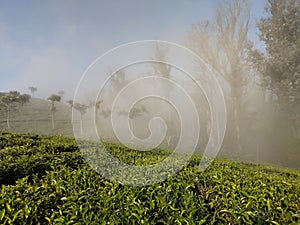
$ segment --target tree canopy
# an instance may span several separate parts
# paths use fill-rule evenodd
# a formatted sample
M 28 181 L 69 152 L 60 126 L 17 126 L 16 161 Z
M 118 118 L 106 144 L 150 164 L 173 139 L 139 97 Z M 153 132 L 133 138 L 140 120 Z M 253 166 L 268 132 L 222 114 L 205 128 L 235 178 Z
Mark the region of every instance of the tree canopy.
M 11 91 L 8 93 L 0 93 L 0 109 L 6 109 L 7 111 L 7 126 L 9 130 L 10 128 L 10 114 L 12 110 L 16 110 L 30 100 L 30 95 L 26 94 L 21 94 L 17 91 Z
M 300 103 L 300 0 L 283 0 L 279 1 L 273 0 L 269 0 L 266 9 L 267 17 L 259 20 L 257 25 L 259 29 L 259 38 L 266 45 L 266 50 L 265 54 L 255 49 L 252 53 L 252 59 L 256 66 L 263 76 L 263 84 L 275 94 L 280 104 L 286 107 Z

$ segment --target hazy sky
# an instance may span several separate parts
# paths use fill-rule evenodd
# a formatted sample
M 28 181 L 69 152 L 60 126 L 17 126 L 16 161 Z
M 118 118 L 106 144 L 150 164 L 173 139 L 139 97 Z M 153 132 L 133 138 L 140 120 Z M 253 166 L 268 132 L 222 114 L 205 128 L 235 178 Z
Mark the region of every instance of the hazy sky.
M 17 90 L 28 93 L 28 86 L 34 86 L 38 88 L 37 97 L 46 97 L 62 89 L 66 91 L 67 97 L 72 97 L 76 85 L 82 74 L 92 61 L 110 49 L 124 43 L 134 41 L 146 39 L 157 39 L 180 43 L 183 36 L 187 34 L 192 24 L 213 17 L 217 0 L 176 0 L 162 1 L 158 0 L 152 1 L 131 0 L 123 1 L 96 1 L 60 0 L 42 1 L 34 0 L 22 1 L 0 0 L 0 91 Z M 262 16 L 265 1 L 259 0 L 252 0 L 252 16 L 257 17 Z M 255 29 L 251 29 L 250 38 L 255 41 Z

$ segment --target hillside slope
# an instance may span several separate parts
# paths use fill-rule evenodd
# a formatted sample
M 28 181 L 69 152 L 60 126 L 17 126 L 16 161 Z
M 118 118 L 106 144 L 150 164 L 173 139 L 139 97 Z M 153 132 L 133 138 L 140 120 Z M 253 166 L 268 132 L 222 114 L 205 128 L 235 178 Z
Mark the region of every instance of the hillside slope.
M 71 120 L 71 111 L 69 107 L 65 104 L 59 103 L 55 103 L 56 108 L 55 117 L 55 130 L 52 129 L 51 120 L 51 115 L 49 109 L 49 102 L 46 100 L 35 98 L 31 98 L 29 103 L 27 103 L 22 107 L 18 111 L 12 112 L 11 117 L 11 132 L 24 133 L 47 134 L 59 134 L 69 136 L 73 134 Z M 0 110 L 0 130 L 7 130 L 6 118 L 7 116 L 5 110 Z

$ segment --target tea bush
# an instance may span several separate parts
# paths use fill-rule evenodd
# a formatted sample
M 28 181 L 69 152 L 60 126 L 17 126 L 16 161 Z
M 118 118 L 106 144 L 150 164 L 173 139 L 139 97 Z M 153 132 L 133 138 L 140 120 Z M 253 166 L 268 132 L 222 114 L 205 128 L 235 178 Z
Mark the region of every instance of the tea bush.
M 194 155 L 188 164 L 182 170 L 163 182 L 147 186 L 127 186 L 112 182 L 99 175 L 84 161 L 73 139 L 55 136 L 20 135 L 5 133 L 1 133 L 0 168 L 0 181 L 2 188 L 0 195 L 0 224 L 300 224 L 300 172 L 292 170 L 235 162 L 228 160 L 215 160 L 211 166 L 204 172 L 199 171 L 200 156 Z M 129 164 L 138 165 L 154 164 L 166 158 L 170 152 L 157 149 L 152 152 L 144 152 L 134 151 L 119 145 L 106 143 L 107 150 L 117 158 Z

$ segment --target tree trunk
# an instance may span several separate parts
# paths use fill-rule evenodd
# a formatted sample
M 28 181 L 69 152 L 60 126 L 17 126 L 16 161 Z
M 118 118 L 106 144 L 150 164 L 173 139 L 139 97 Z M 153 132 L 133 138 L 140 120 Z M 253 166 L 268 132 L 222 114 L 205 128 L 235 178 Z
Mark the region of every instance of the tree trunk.
M 8 106 L 7 113 L 7 125 L 8 129 L 12 128 L 10 126 L 10 109 Z
M 52 129 L 54 130 L 55 129 L 54 118 L 54 112 L 51 113 L 52 121 Z
M 96 106 L 95 111 L 95 123 L 97 124 L 95 124 L 97 128 L 98 122 L 98 109 Z
M 129 117 L 129 124 L 130 128 L 129 126 L 131 132 L 131 136 L 130 143 L 131 144 L 133 145 L 134 143 L 133 142 L 134 138 L 133 127 L 133 119 L 130 119 Z
M 233 103 L 234 117 L 234 121 L 235 131 L 236 141 L 237 149 L 238 153 L 241 153 L 242 149 L 241 144 L 240 125 L 240 117 L 239 100 L 238 98 L 235 94 L 233 97 Z
M 170 144 L 172 137 L 173 136 L 168 136 L 167 141 L 168 150 L 170 150 Z
M 81 112 L 80 114 L 80 128 L 81 138 L 83 135 L 83 116 Z

